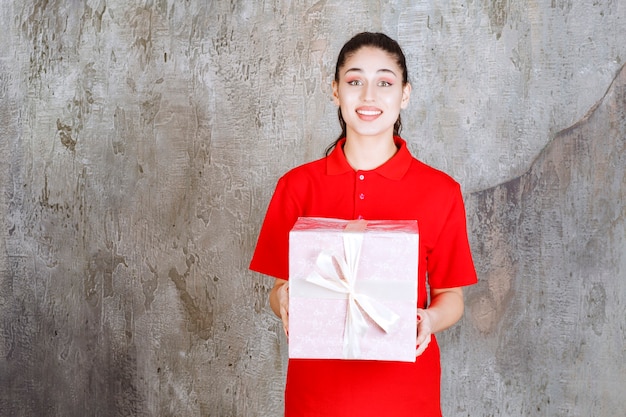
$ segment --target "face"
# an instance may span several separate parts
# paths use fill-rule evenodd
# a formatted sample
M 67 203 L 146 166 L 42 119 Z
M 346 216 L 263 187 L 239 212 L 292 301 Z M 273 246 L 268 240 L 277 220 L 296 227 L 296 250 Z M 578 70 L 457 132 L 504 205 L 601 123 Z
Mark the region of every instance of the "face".
M 339 71 L 339 81 L 333 81 L 333 98 L 336 105 L 340 106 L 348 137 L 355 135 L 364 136 L 393 136 L 393 128 L 401 110 L 408 105 L 411 88 L 410 84 L 402 85 L 403 75 L 402 70 L 391 55 L 381 49 L 373 47 L 363 47 L 350 56 Z

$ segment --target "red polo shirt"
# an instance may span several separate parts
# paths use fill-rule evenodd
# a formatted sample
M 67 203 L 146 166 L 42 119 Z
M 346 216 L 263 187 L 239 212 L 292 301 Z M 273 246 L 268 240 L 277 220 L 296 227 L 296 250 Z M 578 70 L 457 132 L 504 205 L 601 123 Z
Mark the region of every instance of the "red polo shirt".
M 387 162 L 374 170 L 356 171 L 349 165 L 343 152 L 345 140 L 341 140 L 329 156 L 293 169 L 281 177 L 269 205 L 250 266 L 254 270 L 277 278 L 288 279 L 288 235 L 298 217 L 321 217 L 347 219 L 396 220 L 418 220 L 420 255 L 418 267 L 418 307 L 425 308 L 427 303 L 426 282 L 433 288 L 449 288 L 475 284 L 477 280 L 467 236 L 465 211 L 459 184 L 446 174 L 426 165 L 411 156 L 404 140 L 396 136 L 397 153 Z M 285 401 L 287 416 L 351 416 L 368 417 L 440 416 L 439 392 L 440 388 L 439 350 L 435 338 L 415 363 L 341 360 L 289 360 Z

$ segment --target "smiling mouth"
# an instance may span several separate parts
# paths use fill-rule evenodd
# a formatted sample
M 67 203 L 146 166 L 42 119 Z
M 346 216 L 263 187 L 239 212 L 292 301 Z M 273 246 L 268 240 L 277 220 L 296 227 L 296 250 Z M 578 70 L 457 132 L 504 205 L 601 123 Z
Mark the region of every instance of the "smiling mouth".
M 382 114 L 382 111 L 378 110 L 357 110 L 357 113 L 361 115 L 368 116 L 376 116 Z

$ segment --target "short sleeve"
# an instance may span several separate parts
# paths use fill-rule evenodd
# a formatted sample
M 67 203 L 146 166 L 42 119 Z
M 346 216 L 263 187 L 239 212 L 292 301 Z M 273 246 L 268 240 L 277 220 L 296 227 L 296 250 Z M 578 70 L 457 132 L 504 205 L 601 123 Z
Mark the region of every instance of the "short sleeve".
M 434 245 L 428 256 L 428 277 L 429 285 L 433 288 L 450 288 L 476 284 L 477 276 L 472 258 L 467 232 L 466 215 L 460 187 L 457 182 L 454 191 L 450 193 L 449 203 L 445 205 L 446 209 L 441 212 L 444 219 Z
M 288 257 L 289 247 L 289 233 L 300 214 L 298 205 L 293 197 L 289 192 L 287 177 L 282 177 L 278 182 L 274 193 L 270 201 L 259 235 L 256 247 L 250 265 L 251 270 L 280 279 L 288 279 L 289 271 L 289 261 Z

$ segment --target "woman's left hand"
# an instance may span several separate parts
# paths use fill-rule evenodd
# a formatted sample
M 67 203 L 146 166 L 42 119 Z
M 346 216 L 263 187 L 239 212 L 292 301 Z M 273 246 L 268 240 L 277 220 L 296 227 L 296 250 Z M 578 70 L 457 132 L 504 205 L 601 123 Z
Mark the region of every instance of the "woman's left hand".
M 428 346 L 431 340 L 432 332 L 433 329 L 432 326 L 431 318 L 427 310 L 418 308 L 417 311 L 417 326 L 416 349 L 416 357 L 420 356 L 425 350 Z
M 461 287 L 438 289 L 431 287 L 431 301 L 428 309 L 417 308 L 417 319 L 416 357 L 421 355 L 430 343 L 432 334 L 439 332 L 448 328 L 457 322 L 462 316 L 464 307 L 463 292 Z

